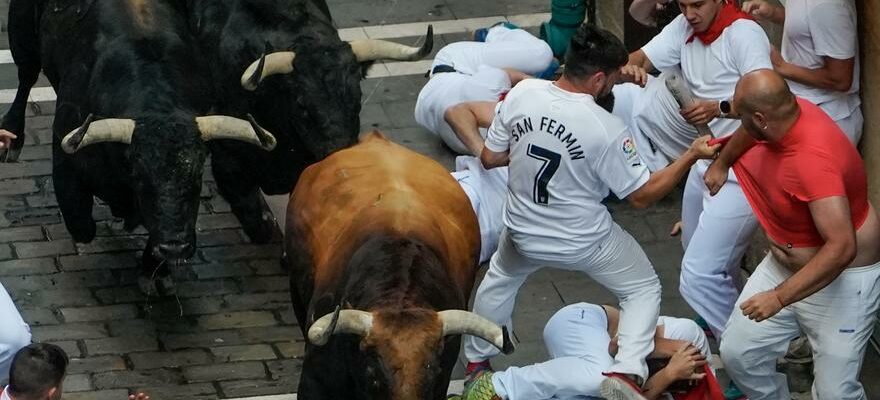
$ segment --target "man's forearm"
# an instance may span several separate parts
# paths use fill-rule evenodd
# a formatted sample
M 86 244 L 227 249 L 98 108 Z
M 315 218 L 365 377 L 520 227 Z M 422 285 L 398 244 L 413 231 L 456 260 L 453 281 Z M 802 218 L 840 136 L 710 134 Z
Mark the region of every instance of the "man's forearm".
M 844 244 L 833 244 L 825 243 L 811 260 L 793 275 L 776 287 L 775 292 L 781 304 L 787 306 L 803 299 L 815 293 L 834 281 L 852 260 L 856 251 L 846 249 Z
M 854 67 L 851 67 L 848 74 L 843 72 L 835 73 L 827 64 L 820 68 L 814 69 L 807 68 L 786 62 L 775 69 L 776 71 L 785 78 L 802 84 L 817 88 L 842 92 L 848 91 L 852 84 L 852 72 Z M 845 61 L 854 65 L 854 59 Z
M 641 394 L 646 398 L 650 400 L 656 399 L 662 395 L 666 388 L 676 381 L 668 376 L 668 371 L 664 368 L 648 379 L 644 385 L 644 392 Z
M 649 180 L 639 189 L 628 197 L 630 204 L 637 208 L 646 208 L 667 195 L 689 171 L 690 167 L 699 159 L 688 151 L 678 159 L 666 167 L 651 174 Z
M 450 126 L 457 137 L 471 153 L 473 155 L 479 157 L 482 151 L 484 141 L 479 132 L 479 123 L 476 115 L 463 103 L 452 107 L 444 113 L 444 119 Z
M 745 130 L 741 125 L 732 135 L 728 142 L 724 145 L 713 163 L 729 168 L 749 149 L 755 145 L 755 141 Z

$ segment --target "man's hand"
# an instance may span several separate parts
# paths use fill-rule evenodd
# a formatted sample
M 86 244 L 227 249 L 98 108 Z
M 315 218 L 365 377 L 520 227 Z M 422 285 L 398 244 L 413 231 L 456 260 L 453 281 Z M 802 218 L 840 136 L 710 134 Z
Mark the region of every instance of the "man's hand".
M 745 2 L 742 7 L 742 11 L 759 20 L 764 21 L 772 19 L 774 16 L 775 10 L 775 6 L 764 0 L 750 0 L 752 1 Z
M 706 135 L 696 138 L 687 152 L 692 156 L 698 159 L 713 159 L 721 146 L 720 144 L 710 145 L 708 143 L 712 138 L 708 135 Z
M 690 124 L 695 125 L 706 124 L 716 117 L 720 115 L 719 101 L 710 101 L 698 101 L 681 109 L 680 112 L 683 118 Z
M 146 395 L 146 394 L 141 392 L 136 394 L 129 395 L 128 399 L 131 400 L 150 400 L 150 396 Z
M 648 75 L 644 68 L 640 66 L 633 64 L 627 64 L 620 68 L 620 77 L 619 82 L 631 82 L 637 84 L 643 88 L 646 84 Z
M 717 194 L 728 179 L 729 169 L 724 167 L 717 162 L 712 162 L 704 175 L 704 182 L 711 196 L 713 196 Z
M 774 290 L 757 293 L 740 305 L 743 315 L 756 322 L 760 322 L 773 316 L 783 309 L 784 307 L 779 298 Z
M 672 237 L 680 235 L 682 231 L 683 226 L 683 222 L 680 220 L 676 222 L 675 222 L 672 227 L 669 233 L 669 236 L 673 236 Z
M 12 140 L 18 137 L 14 134 L 6 130 L 0 129 L 0 150 L 4 149 L 8 149 L 11 145 Z
M 672 356 L 664 370 L 667 371 L 668 376 L 674 380 L 699 380 L 705 378 L 705 373 L 698 373 L 706 363 L 705 357 L 701 354 L 699 349 L 694 346 L 690 343 L 686 343 L 677 350 Z

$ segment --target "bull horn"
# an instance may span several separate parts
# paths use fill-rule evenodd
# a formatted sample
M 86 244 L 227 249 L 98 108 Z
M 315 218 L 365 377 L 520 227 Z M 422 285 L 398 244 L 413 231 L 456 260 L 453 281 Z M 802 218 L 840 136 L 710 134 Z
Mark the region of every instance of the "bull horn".
M 506 326 L 500 327 L 487 319 L 471 312 L 460 310 L 446 310 L 437 313 L 443 324 L 442 336 L 450 335 L 467 334 L 481 338 L 491 343 L 504 353 L 509 354 L 514 351 L 514 346 L 511 340 Z
M 114 142 L 130 144 L 135 127 L 135 121 L 131 119 L 104 119 L 93 122 L 94 117 L 90 114 L 86 119 L 82 126 L 68 133 L 62 140 L 61 147 L 66 153 L 71 154 L 82 148 L 92 144 L 103 142 Z
M 365 62 L 386 59 L 390 60 L 411 61 L 418 60 L 426 56 L 432 51 L 433 43 L 433 29 L 432 25 L 428 25 L 426 36 L 424 42 L 421 47 L 412 47 L 388 41 L 371 39 L 361 40 L 354 40 L 349 42 L 358 62 Z
M 238 140 L 258 146 L 267 151 L 274 149 L 277 143 L 275 137 L 258 125 L 251 115 L 247 114 L 248 121 L 241 119 L 228 116 L 206 116 L 196 117 L 196 121 L 203 140 L 208 141 L 218 139 L 231 139 Z
M 282 51 L 265 54 L 259 59 L 250 64 L 241 76 L 241 84 L 243 88 L 249 91 L 254 91 L 266 77 L 273 75 L 289 73 L 293 71 L 293 62 L 295 58 L 295 52 L 289 51 Z
M 309 329 L 308 334 L 309 341 L 313 344 L 318 346 L 322 346 L 327 343 L 332 335 L 338 333 L 348 333 L 365 336 L 369 333 L 372 327 L 372 314 L 366 311 L 354 310 L 340 310 L 338 306 L 333 313 L 325 315 L 313 323 Z

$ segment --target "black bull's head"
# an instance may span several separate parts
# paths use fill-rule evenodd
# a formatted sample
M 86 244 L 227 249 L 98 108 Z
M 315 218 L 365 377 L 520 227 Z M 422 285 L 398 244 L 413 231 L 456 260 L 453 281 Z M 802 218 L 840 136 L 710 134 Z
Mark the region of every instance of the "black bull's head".
M 338 310 L 322 317 L 312 324 L 308 332 L 309 341 L 314 345 L 324 346 L 334 334 L 352 334 L 361 338 L 359 344 L 360 352 L 353 357 L 353 371 L 359 371 L 362 375 L 354 377 L 355 392 L 362 398 L 405 400 L 438 399 L 445 398 L 451 367 L 449 360 L 454 360 L 458 353 L 458 341 L 450 342 L 445 339 L 457 339 L 457 335 L 468 334 L 484 339 L 508 354 L 514 350 L 506 327 L 501 327 L 473 313 L 461 310 L 436 311 L 422 308 L 366 311 L 356 310 L 342 310 Z
M 127 154 L 131 165 L 131 184 L 137 204 L 140 218 L 150 234 L 148 250 L 155 259 L 174 261 L 191 257 L 195 249 L 195 225 L 204 164 L 207 152 L 204 142 L 217 139 L 229 139 L 243 141 L 271 151 L 275 145 L 275 138 L 258 126 L 252 118 L 248 121 L 226 116 L 204 116 L 195 118 L 177 115 L 131 119 L 104 119 L 96 120 L 90 115 L 82 126 L 66 135 L 61 142 L 61 149 L 70 154 L 95 143 L 112 142 L 128 144 Z M 95 171 L 95 173 L 119 173 L 115 171 Z
M 421 59 L 431 52 L 433 45 L 433 28 L 429 26 L 423 44 L 418 48 L 381 40 L 357 40 L 346 43 L 335 37 L 299 37 L 293 46 L 296 50 L 270 52 L 251 62 L 239 79 L 243 88 L 249 91 L 259 90 L 268 96 L 259 97 L 267 101 L 257 104 L 260 109 L 272 111 L 271 119 L 282 118 L 285 122 L 274 125 L 295 132 L 300 132 L 299 139 L 305 147 L 317 160 L 334 151 L 352 144 L 359 131 L 359 116 L 361 99 L 360 82 L 363 76 L 363 68 L 375 60 L 394 60 L 409 61 Z

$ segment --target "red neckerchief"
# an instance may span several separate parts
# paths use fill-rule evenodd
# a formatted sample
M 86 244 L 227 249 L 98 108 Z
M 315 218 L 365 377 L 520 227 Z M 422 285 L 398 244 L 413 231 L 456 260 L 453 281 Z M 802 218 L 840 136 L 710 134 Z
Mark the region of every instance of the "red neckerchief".
M 744 12 L 731 1 L 727 1 L 724 5 L 719 13 L 707 30 L 701 33 L 694 33 L 686 40 L 686 44 L 692 42 L 696 36 L 703 44 L 708 46 L 718 38 L 726 28 L 739 19 L 743 19 L 754 20 L 751 16 Z

